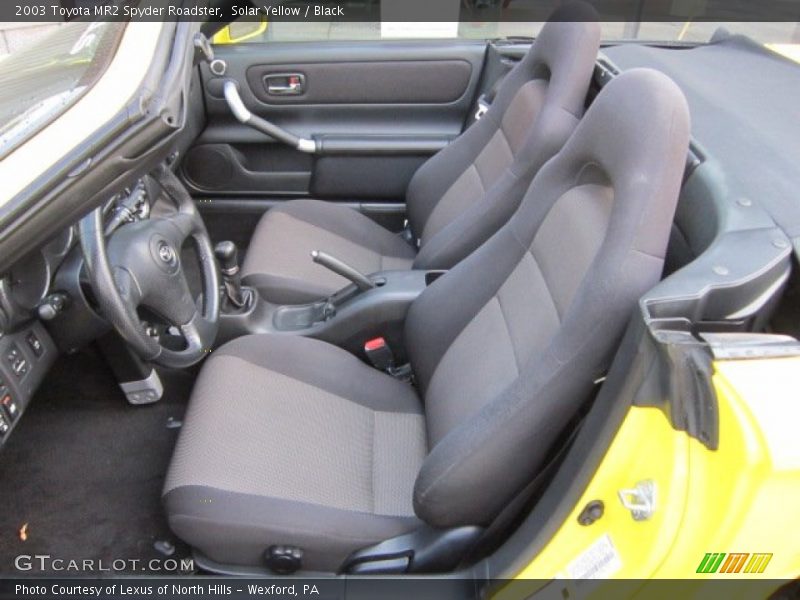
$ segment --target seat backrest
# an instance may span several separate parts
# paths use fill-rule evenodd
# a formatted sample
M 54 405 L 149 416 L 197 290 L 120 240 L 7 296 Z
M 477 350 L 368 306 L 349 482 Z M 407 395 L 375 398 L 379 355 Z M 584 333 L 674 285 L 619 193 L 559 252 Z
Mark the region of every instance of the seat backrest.
M 594 15 L 593 9 L 582 3 L 557 10 L 551 21 L 546 23 L 522 61 L 505 77 L 488 112 L 454 141 L 424 164 L 412 178 L 406 195 L 409 223 L 414 236 L 420 240 L 420 249 L 414 268 L 450 268 L 478 247 L 508 220 L 517 208 L 535 172 L 561 148 L 582 116 L 600 41 L 600 28 L 598 22 L 566 22 L 566 16 Z
M 591 392 L 594 380 L 608 368 L 614 349 L 641 295 L 659 280 L 688 150 L 689 118 L 685 97 L 674 82 L 656 70 L 636 69 L 616 77 L 602 90 L 563 149 L 538 172 L 514 217 L 483 246 L 427 288 L 412 305 L 407 318 L 406 337 L 412 366 L 425 401 L 429 451 L 416 481 L 414 503 L 417 514 L 432 525 L 441 527 L 489 523 L 499 510 L 534 477 L 555 440 Z

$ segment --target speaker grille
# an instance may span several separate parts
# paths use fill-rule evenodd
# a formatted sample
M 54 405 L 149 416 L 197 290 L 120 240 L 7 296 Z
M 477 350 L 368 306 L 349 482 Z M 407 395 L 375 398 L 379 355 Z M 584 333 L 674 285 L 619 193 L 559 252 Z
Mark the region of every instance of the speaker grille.
M 184 161 L 184 173 L 187 179 L 198 188 L 212 190 L 228 187 L 233 177 L 234 171 L 231 159 L 227 148 L 209 145 L 203 145 L 190 149 Z

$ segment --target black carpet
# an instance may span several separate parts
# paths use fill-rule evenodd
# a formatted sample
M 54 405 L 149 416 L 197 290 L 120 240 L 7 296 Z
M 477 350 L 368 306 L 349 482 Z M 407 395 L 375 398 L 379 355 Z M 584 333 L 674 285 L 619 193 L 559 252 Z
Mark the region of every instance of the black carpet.
M 174 557 L 188 556 L 188 551 L 169 531 L 160 502 L 161 487 L 178 431 L 166 426 L 169 417 L 182 418 L 188 385 L 184 382 L 170 386 L 161 402 L 148 406 L 134 407 L 128 405 L 106 365 L 92 349 L 59 360 L 24 414 L 0 456 L 0 573 L 15 574 L 14 559 L 19 554 L 45 554 L 64 559 L 100 559 L 107 565 L 118 559 L 139 560 L 145 563 L 154 558 L 166 558 L 152 547 L 157 540 L 169 540 L 177 545 Z M 20 539 L 19 530 L 27 522 L 27 542 Z M 132 571 L 148 570 L 145 564 L 128 568 Z

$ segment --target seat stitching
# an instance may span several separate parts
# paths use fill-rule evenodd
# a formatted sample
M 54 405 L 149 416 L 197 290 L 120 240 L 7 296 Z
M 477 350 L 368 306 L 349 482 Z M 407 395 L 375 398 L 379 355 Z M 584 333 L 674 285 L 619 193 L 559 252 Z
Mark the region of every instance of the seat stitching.
M 536 257 L 533 247 L 529 247 L 528 252 L 535 263 L 544 283 L 545 290 L 546 290 L 556 313 L 558 320 L 560 326 L 563 318 L 559 308 L 546 277 L 544 272 L 541 267 L 539 262 Z
M 485 148 L 476 158 L 472 164 L 475 168 L 481 183 L 483 193 L 480 199 L 485 200 L 487 195 L 487 190 L 492 188 L 497 181 L 502 177 L 502 172 L 499 177 L 487 187 L 480 169 L 478 167 L 479 161 L 486 150 Z M 499 134 L 499 138 L 505 145 L 511 159 L 503 168 L 504 171 L 508 169 L 514 162 L 516 156 L 509 143 L 505 133 L 501 127 L 496 131 L 495 135 Z
M 276 214 L 280 213 L 287 217 L 306 224 L 310 226 L 322 229 L 336 235 L 336 233 L 332 231 L 328 228 L 323 225 L 318 224 L 306 219 L 302 218 L 302 216 L 297 215 L 286 210 L 282 210 L 279 206 L 275 212 Z
M 284 213 L 288 217 L 304 224 L 312 228 L 320 229 L 332 236 L 338 239 L 354 245 L 366 251 L 381 257 L 381 253 L 352 239 L 344 236 L 328 228 L 291 215 Z
M 498 130 L 501 135 L 500 136 L 506 147 L 510 155 L 513 163 L 516 156 L 516 152 L 511 146 L 506 133 L 503 125 L 501 125 Z
M 520 361 L 514 341 L 514 339 L 511 333 L 510 324 L 506 316 L 502 301 L 500 295 L 500 291 L 501 287 L 495 295 L 494 297 L 497 301 L 502 319 L 504 324 L 511 348 L 515 361 L 515 366 L 517 377 L 520 373 Z
M 363 404 L 353 399 L 339 394 L 335 392 L 298 378 L 264 366 L 264 365 L 235 354 L 223 354 L 216 355 L 235 359 L 244 362 L 271 373 L 297 381 L 305 385 L 355 405 L 365 410 L 368 410 L 373 413 L 377 411 Z M 406 414 L 419 415 L 420 413 L 397 411 L 391 414 Z
M 317 529 L 308 529 L 301 527 L 292 527 L 290 528 L 282 527 L 278 524 L 269 524 L 269 529 L 278 533 L 298 533 L 318 536 L 321 532 Z M 194 515 L 182 512 L 180 513 L 173 513 L 169 518 L 181 517 L 200 521 L 208 523 L 219 523 L 221 519 L 216 519 L 207 517 Z M 364 541 L 368 543 L 374 538 L 366 537 L 353 536 L 338 532 L 324 532 L 326 535 L 333 536 L 338 539 L 354 541 Z M 325 505 L 313 503 L 303 503 L 309 505 L 322 507 L 328 509 L 353 514 L 369 515 L 371 513 L 365 513 L 361 511 L 354 511 L 332 507 Z M 402 519 L 415 520 L 415 516 L 393 515 L 375 515 L 392 519 Z M 224 523 L 234 525 L 252 526 L 252 523 L 248 522 L 229 520 L 225 520 Z M 278 500 L 285 500 L 281 498 L 272 496 L 264 496 L 264 498 L 274 498 Z M 224 492 L 231 491 L 213 487 Z
M 483 180 L 482 174 L 481 173 L 477 166 L 477 161 L 476 161 L 472 163 L 471 164 L 469 168 L 474 169 L 478 177 L 478 180 L 481 186 L 481 190 L 485 195 L 486 187 L 486 186 Z
M 460 458 L 464 460 L 450 462 L 423 490 L 421 486 L 417 494 L 419 498 L 420 502 L 424 502 L 431 492 L 439 483 L 450 475 L 450 473 L 456 469 L 468 459 L 475 455 L 475 453 L 481 449 L 482 444 L 475 444 L 472 448 L 467 450 Z M 547 380 L 543 385 L 547 385 L 561 376 L 561 373 L 566 366 L 568 362 L 560 361 L 557 356 L 551 355 L 560 365 L 550 374 Z M 575 351 L 580 352 L 588 343 L 590 336 L 587 336 Z M 518 403 L 518 406 L 511 406 L 511 412 L 518 413 L 521 407 L 525 403 Z
M 647 257 L 659 260 L 664 260 L 664 257 L 653 254 L 644 250 L 639 249 L 631 246 L 631 250 L 633 250 L 633 252 L 641 254 L 647 256 Z
M 381 258 L 384 256 L 382 252 L 374 249 L 350 238 L 344 236 L 328 228 L 306 220 L 281 210 L 281 214 L 285 217 L 296 221 L 302 223 L 311 228 L 319 229 L 338 239 L 354 245 Z M 386 255 L 396 258 L 412 260 L 414 259 L 412 257 L 408 257 L 393 255 Z
M 354 399 L 343 396 L 332 390 L 330 390 L 299 378 L 269 367 L 239 355 L 216 351 L 218 352 L 205 362 L 212 360 L 214 356 L 219 357 L 229 357 L 234 358 L 275 374 L 292 379 L 336 397 L 345 400 L 369 410 L 375 412 L 374 408 L 362 404 Z M 419 415 L 423 412 L 407 411 L 384 410 L 379 412 L 385 412 L 391 414 L 400 414 Z M 352 355 L 350 355 L 355 362 L 368 371 L 372 370 Z M 403 387 L 414 389 L 410 386 L 403 385 Z M 384 377 L 390 377 L 386 374 L 380 374 Z
M 482 180 L 480 172 L 473 161 L 469 165 L 450 185 L 434 206 L 427 218 L 423 228 L 421 239 L 425 241 L 423 245 L 427 245 L 432 239 L 461 219 L 465 213 L 473 207 L 482 204 L 482 200 L 486 193 L 486 189 Z M 474 200 L 472 205 L 463 211 L 448 223 L 443 224 L 435 233 L 430 233 L 429 228 L 433 218 L 441 208 L 444 205 L 442 201 L 451 191 L 456 184 L 471 171 L 474 171 L 481 189 L 480 198 Z
M 453 461 L 448 465 L 423 490 L 421 486 L 417 494 L 421 503 L 425 500 L 438 483 L 450 475 L 451 472 L 465 461 L 459 462 Z M 555 371 L 549 374 L 548 382 L 556 380 L 569 362 L 562 360 L 557 356 L 548 350 L 548 354 L 559 364 Z M 576 355 L 583 351 L 597 327 L 600 325 L 600 321 L 596 321 L 575 349 L 573 355 Z M 478 443 L 462 457 L 465 460 L 473 456 L 480 447 Z M 618 289 L 615 289 L 612 295 L 612 305 L 618 294 Z M 616 269 L 617 274 L 623 267 L 621 263 Z M 519 405 L 514 409 L 515 413 L 519 411 Z M 617 277 L 612 277 L 611 280 L 615 281 Z M 629 243 L 629 248 L 633 247 Z
M 576 121 L 580 121 L 583 113 L 576 113 L 572 110 L 566 107 L 559 104 L 553 104 L 554 107 L 562 111 L 568 115 L 573 117 Z

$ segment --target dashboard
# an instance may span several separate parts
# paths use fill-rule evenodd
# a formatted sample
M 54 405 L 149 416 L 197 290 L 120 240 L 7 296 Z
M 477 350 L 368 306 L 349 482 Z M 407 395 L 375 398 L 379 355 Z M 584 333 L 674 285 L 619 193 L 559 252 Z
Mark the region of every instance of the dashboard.
M 85 273 L 83 257 L 79 241 L 78 226 L 74 223 L 14 264 L 8 271 L 0 275 L 0 447 L 5 442 L 59 354 L 63 352 L 73 352 L 107 332 L 110 326 L 99 313 Z M 107 237 L 127 223 L 148 218 L 153 214 L 171 210 L 168 202 L 150 200 L 159 196 L 150 178 L 144 178 L 109 199 L 103 207 Z
M 73 224 L 13 265 L 0 279 L 0 336 L 32 318 L 39 318 L 46 321 L 52 320 L 65 309 L 70 297 L 57 287 L 64 281 L 59 281 L 59 269 L 65 264 L 76 258 L 81 261 L 77 224 Z M 142 178 L 133 186 L 115 195 L 105 204 L 104 208 L 107 236 L 125 223 L 148 218 L 151 212 L 150 193 L 151 184 Z
M 14 327 L 17 323 L 37 314 L 39 306 L 44 302 L 50 291 L 53 277 L 67 255 L 77 243 L 77 235 L 76 226 L 71 226 L 41 248 L 29 254 L 16 264 L 11 269 L 0 281 L 0 332 Z

